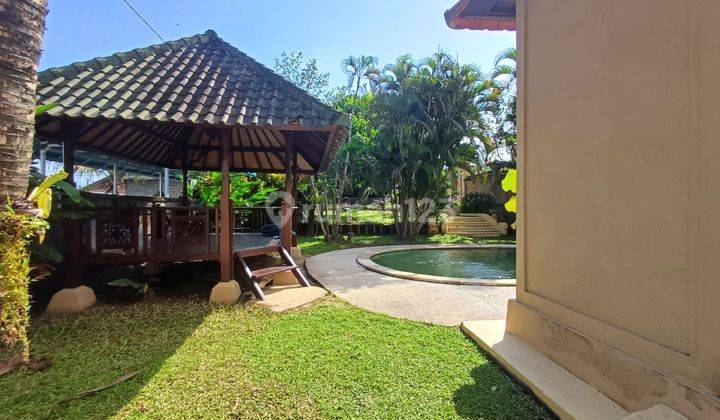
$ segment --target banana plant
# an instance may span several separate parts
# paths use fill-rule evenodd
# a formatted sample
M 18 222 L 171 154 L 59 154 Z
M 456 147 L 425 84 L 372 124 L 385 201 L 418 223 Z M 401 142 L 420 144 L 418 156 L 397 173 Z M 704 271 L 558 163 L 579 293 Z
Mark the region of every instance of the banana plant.
M 68 175 L 64 172 L 45 177 L 35 171 L 30 172 L 30 185 L 38 185 L 32 189 L 27 199 L 35 204 L 36 208 L 35 214 L 42 219 L 49 219 L 52 213 L 53 219 L 73 219 L 86 217 L 85 213 L 62 208 L 60 212 L 52 212 L 53 203 L 53 190 L 58 190 L 64 193 L 60 198 L 67 196 L 72 202 L 87 207 L 94 207 L 93 203 L 82 197 L 79 191 L 72 185 L 64 180 Z M 38 277 L 49 274 L 49 269 L 41 269 L 45 262 L 56 263 L 62 261 L 62 255 L 59 251 L 44 243 L 44 230 L 30 246 L 35 264 L 34 271 L 42 273 Z
M 52 191 L 51 187 L 61 181 L 67 178 L 68 174 L 63 171 L 47 177 L 36 187 L 31 191 L 27 198 L 30 201 L 36 203 L 39 210 L 38 216 L 46 220 L 50 216 L 52 205 Z

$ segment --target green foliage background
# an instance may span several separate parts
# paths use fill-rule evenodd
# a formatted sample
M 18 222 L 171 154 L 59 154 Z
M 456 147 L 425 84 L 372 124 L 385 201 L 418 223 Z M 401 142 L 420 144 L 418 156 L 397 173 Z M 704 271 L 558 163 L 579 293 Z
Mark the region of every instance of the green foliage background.
M 258 174 L 230 173 L 231 189 L 231 200 L 235 206 L 249 207 L 263 205 L 269 194 L 273 192 L 284 188 L 284 175 L 278 174 Z M 222 179 L 221 172 L 194 172 L 189 174 L 189 183 L 188 194 L 192 200 L 210 207 L 218 205 L 222 187 L 221 183 Z

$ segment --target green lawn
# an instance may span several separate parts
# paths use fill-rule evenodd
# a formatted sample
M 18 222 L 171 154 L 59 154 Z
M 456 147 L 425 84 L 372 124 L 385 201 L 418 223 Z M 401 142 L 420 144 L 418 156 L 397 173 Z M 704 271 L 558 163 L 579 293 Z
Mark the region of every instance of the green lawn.
M 346 209 L 341 211 L 341 219 L 342 223 L 353 224 L 381 224 L 390 225 L 394 223 L 394 218 L 391 210 L 368 209 Z M 330 210 L 327 215 L 330 219 L 334 213 L 334 212 Z
M 400 242 L 395 235 L 383 236 L 367 236 L 361 235 L 353 236 L 350 243 L 326 243 L 322 236 L 309 237 L 307 236 L 300 236 L 298 240 L 298 245 L 304 255 L 313 255 L 343 249 L 359 247 L 393 245 L 409 243 L 410 244 L 461 244 L 484 243 L 515 243 L 515 239 L 499 238 L 485 238 L 481 239 L 468 237 L 452 234 L 441 234 L 443 235 L 422 236 L 415 241 L 407 242 Z
M 30 330 L 34 353 L 49 356 L 54 364 L 42 372 L 19 371 L 0 378 L 0 418 L 290 418 L 547 418 L 546 412 L 457 329 L 429 325 L 377 315 L 350 306 L 330 297 L 311 307 L 279 315 L 249 307 L 213 308 L 201 296 L 117 306 L 101 305 L 84 313 L 35 322 Z M 61 400 L 104 384 L 133 371 L 140 372 L 135 378 L 90 396 L 59 404 Z
M 373 210 L 358 210 L 355 212 L 351 211 L 346 213 L 352 219 L 351 223 L 357 223 L 359 224 L 364 223 L 383 224 L 390 225 L 394 223 L 393 215 L 391 211 Z

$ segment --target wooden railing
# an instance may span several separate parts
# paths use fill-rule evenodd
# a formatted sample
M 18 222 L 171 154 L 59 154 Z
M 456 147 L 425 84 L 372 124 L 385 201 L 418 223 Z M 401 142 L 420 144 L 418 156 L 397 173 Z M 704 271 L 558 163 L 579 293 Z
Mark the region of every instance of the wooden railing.
M 274 224 L 270 214 L 277 216 L 276 220 L 279 220 L 280 207 L 236 207 L 233 209 L 235 218 L 234 220 L 235 232 L 260 232 L 260 228 L 265 225 Z
M 206 260 L 218 259 L 219 255 L 218 241 L 219 211 L 214 207 L 153 206 L 138 208 L 99 207 L 80 210 L 88 216 L 75 224 L 79 227 L 80 247 L 77 255 L 94 263 L 147 261 L 154 262 Z M 259 232 L 262 225 L 273 223 L 265 208 L 234 208 L 234 233 Z M 272 207 L 269 211 L 279 211 Z

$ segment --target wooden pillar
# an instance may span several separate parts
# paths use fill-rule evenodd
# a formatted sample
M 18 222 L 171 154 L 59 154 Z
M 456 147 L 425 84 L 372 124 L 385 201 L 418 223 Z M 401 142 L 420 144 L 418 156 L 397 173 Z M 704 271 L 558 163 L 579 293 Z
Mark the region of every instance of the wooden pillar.
M 232 203 L 230 199 L 230 166 L 231 144 L 231 134 L 229 130 L 218 130 L 222 146 L 221 163 L 222 181 L 220 207 L 219 211 L 220 219 L 219 247 L 220 253 L 221 275 L 221 282 L 227 282 L 233 280 L 234 275 L 233 266 L 233 239 L 234 217 L 232 209 Z
M 293 161 L 292 157 L 294 149 L 291 139 L 285 135 L 285 151 L 284 155 L 285 175 L 286 175 L 285 182 L 286 199 L 282 201 L 281 214 L 281 219 L 282 223 L 281 230 L 281 245 L 289 251 L 292 247 L 292 214 L 294 205 L 293 195 L 294 197 L 294 180 Z
M 75 163 L 74 152 L 75 146 L 73 140 L 68 140 L 63 143 L 63 166 L 64 170 L 68 175 L 65 181 L 75 186 L 74 175 L 74 167 Z
M 80 249 L 80 232 L 81 222 L 70 219 L 65 219 L 62 224 L 63 228 L 64 248 L 64 288 L 74 288 L 81 285 L 81 280 L 82 268 L 78 256 Z M 63 143 L 63 169 L 68 174 L 66 181 L 75 187 L 74 173 L 75 159 L 74 155 L 75 145 L 73 140 L 68 140 Z
M 292 181 L 293 179 L 292 192 L 293 206 L 298 207 L 298 208 L 293 211 L 292 224 L 292 229 L 296 234 L 299 234 L 301 211 L 300 213 L 299 208 L 297 197 L 298 174 L 297 155 L 297 151 L 293 146 L 292 155 Z M 297 248 L 298 244 L 298 239 L 296 235 L 292 240 L 292 246 Z

